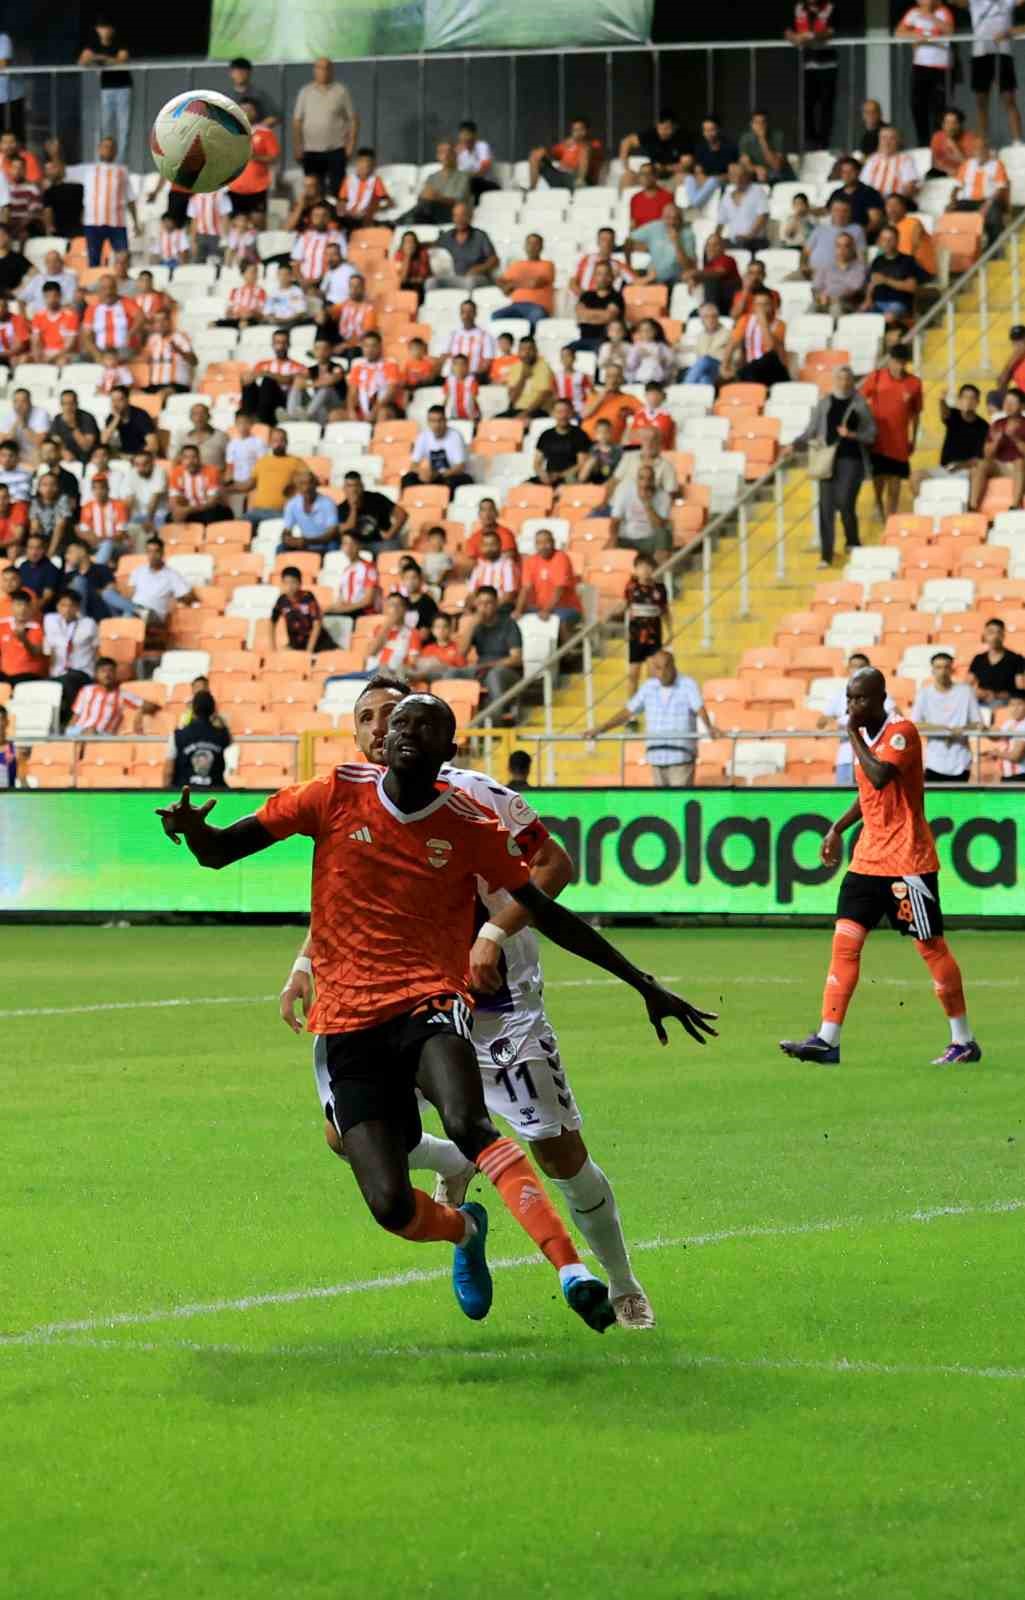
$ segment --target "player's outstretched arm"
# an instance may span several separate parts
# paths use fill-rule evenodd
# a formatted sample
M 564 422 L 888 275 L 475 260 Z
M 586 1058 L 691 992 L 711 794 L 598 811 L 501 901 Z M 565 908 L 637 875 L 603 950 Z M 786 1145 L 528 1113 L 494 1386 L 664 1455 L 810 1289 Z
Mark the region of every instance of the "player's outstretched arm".
M 666 1018 L 675 1017 L 696 1042 L 705 1044 L 705 1035 L 717 1036 L 717 1031 L 710 1026 L 718 1014 L 702 1012 L 658 983 L 653 977 L 642 972 L 600 934 L 574 913 L 551 899 L 531 882 L 511 892 L 515 899 L 529 911 L 535 926 L 556 944 L 583 959 L 607 971 L 636 990 L 645 1002 L 649 1018 L 661 1044 L 668 1044 L 668 1037 L 663 1023 Z
M 183 840 L 200 865 L 217 870 L 263 850 L 276 842 L 263 826 L 252 816 L 243 818 L 223 829 L 211 827 L 205 819 L 217 802 L 213 797 L 198 807 L 192 806 L 190 788 L 185 786 L 178 800 L 168 807 L 156 809 L 165 833 L 176 845 Z

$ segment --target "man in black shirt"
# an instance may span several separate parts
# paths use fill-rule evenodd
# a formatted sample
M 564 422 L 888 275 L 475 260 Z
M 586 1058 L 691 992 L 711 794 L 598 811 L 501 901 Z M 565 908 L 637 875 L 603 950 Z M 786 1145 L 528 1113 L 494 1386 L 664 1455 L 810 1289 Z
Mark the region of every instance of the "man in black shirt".
M 109 567 L 92 561 L 91 554 L 86 545 L 78 539 L 72 539 L 66 545 L 63 558 L 66 587 L 79 595 L 83 615 L 87 616 L 98 622 L 107 618 L 113 614 L 103 598 L 104 591 L 114 585 L 114 575 Z
M 67 497 L 73 504 L 76 522 L 81 494 L 80 480 L 62 465 L 62 442 L 60 436 L 50 433 L 43 440 L 39 448 L 39 464 L 33 477 L 33 493 L 37 489 L 40 478 L 48 472 L 58 479 L 58 495 Z
M 551 486 L 577 481 L 590 452 L 591 439 L 573 420 L 573 407 L 569 400 L 558 399 L 553 408 L 554 426 L 542 432 L 536 442 L 534 456 L 535 476 L 532 481 Z
M 939 404 L 940 416 L 945 430 L 939 466 L 918 471 L 912 474 L 912 494 L 916 496 L 923 480 L 970 472 L 982 457 L 988 433 L 988 423 L 977 413 L 981 398 L 979 389 L 973 384 L 963 384 L 958 393 L 956 408 L 951 406 L 942 397 Z
M 605 341 L 607 326 L 614 320 L 625 320 L 625 306 L 622 294 L 613 287 L 614 275 L 611 266 L 599 261 L 594 270 L 593 287 L 577 297 L 577 318 L 580 330 L 580 338 L 569 346 L 574 350 L 597 351 Z
M 30 590 L 37 598 L 40 610 L 44 612 L 49 609 L 62 585 L 62 572 L 46 555 L 46 541 L 41 534 L 29 532 L 25 544 L 25 557 L 18 567 L 18 576 L 22 587 Z
M 188 722 L 170 735 L 164 774 L 164 787 L 179 790 L 186 785 L 194 789 L 222 789 L 226 787 L 224 753 L 232 742 L 229 731 L 220 719 L 214 720 L 216 705 L 213 695 L 208 691 L 198 691 L 192 698 L 192 715 Z
M 402 548 L 400 534 L 408 519 L 408 512 L 383 494 L 365 490 L 361 476 L 357 471 L 345 473 L 344 484 L 345 499 L 339 504 L 339 537 L 347 532 L 352 532 L 375 552 Z
M 84 189 L 82 183 L 67 182 L 63 160 L 49 158 L 44 165 L 44 175 L 47 187 L 43 190 L 44 225 L 49 235 L 69 239 L 81 235 Z
M 11 296 L 31 269 L 29 261 L 13 244 L 10 230 L 6 224 L 0 223 L 0 295 L 7 297 Z
M 884 203 L 882 195 L 875 188 L 860 181 L 861 166 L 855 158 L 848 156 L 838 162 L 838 171 L 841 182 L 840 186 L 830 194 L 827 203 L 827 212 L 835 200 L 845 200 L 851 208 L 850 220 L 863 228 L 870 239 L 875 237 L 884 220 Z
M 68 389 L 61 392 L 60 397 L 61 411 L 51 425 L 51 432 L 73 458 L 85 464 L 99 440 L 99 430 L 94 417 L 89 413 L 79 408 L 76 391 Z
M 724 178 L 730 165 L 739 160 L 739 149 L 735 142 L 723 135 L 719 119 L 713 115 L 706 115 L 702 123 L 701 137 L 695 144 L 692 161 L 685 157 L 684 166 L 700 166 L 706 175 Z
M 125 455 L 134 455 L 145 448 L 146 438 L 153 428 L 153 419 L 141 408 L 131 404 L 129 390 L 121 384 L 110 390 L 111 410 L 109 418 L 100 435 L 100 442 L 113 450 Z
M 421 566 L 412 556 L 403 559 L 400 565 L 400 590 L 406 602 L 406 623 L 425 633 L 430 632 L 434 619 L 439 613 L 439 607 L 424 585 Z
M 671 178 L 679 179 L 682 159 L 690 151 L 691 143 L 683 136 L 674 112 L 667 108 L 660 111 L 657 123 L 641 132 L 628 134 L 621 142 L 619 153 L 620 160 L 626 165 L 631 155 L 643 154 L 653 165 L 660 180 Z
M 1025 689 L 1025 658 L 1015 652 L 1007 650 L 1004 643 L 1005 625 L 1001 619 L 991 618 L 983 628 L 983 641 L 986 648 L 972 658 L 968 671 L 967 682 L 975 691 L 977 700 L 982 704 L 993 706 L 1005 706 L 1015 691 Z
M 288 398 L 287 413 L 289 417 L 301 418 L 325 424 L 332 420 L 332 412 L 341 413 L 346 401 L 347 384 L 344 366 L 331 358 L 332 340 L 318 336 L 313 345 L 314 362 L 307 367 L 308 381 L 298 380 L 291 387 Z
M 879 233 L 879 251 L 870 268 L 862 310 L 882 313 L 888 322 L 901 321 L 913 315 L 916 295 L 919 285 L 927 281 L 928 276 L 913 258 L 899 251 L 897 230 L 887 224 Z

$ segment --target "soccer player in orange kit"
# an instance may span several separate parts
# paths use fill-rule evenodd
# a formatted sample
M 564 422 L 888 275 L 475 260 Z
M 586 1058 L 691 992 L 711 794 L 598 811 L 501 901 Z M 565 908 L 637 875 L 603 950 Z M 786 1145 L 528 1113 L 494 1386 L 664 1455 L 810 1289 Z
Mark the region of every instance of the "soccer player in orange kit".
M 950 1022 L 951 1045 L 932 1064 L 972 1063 L 981 1060 L 981 1050 L 969 1027 L 960 969 L 945 940 L 938 885 L 938 861 L 933 836 L 924 814 L 922 746 L 915 724 L 885 710 L 886 688 L 882 673 L 870 667 L 854 672 L 847 685 L 848 731 L 855 757 L 858 799 L 826 833 L 820 850 L 823 863 L 834 866 L 840 861 L 843 833 L 860 819 L 864 825 L 840 889 L 830 969 L 825 984 L 821 1027 L 804 1040 L 781 1040 L 781 1050 L 799 1060 L 838 1064 L 841 1027 L 859 978 L 861 949 L 868 935 L 884 915 L 895 930 L 913 938 L 932 975 L 935 992 Z
M 638 991 L 661 1043 L 668 1043 L 663 1019 L 674 1016 L 699 1043 L 714 1021 L 642 973 L 587 924 L 536 888 L 516 843 L 493 815 L 465 793 L 437 779 L 440 767 L 456 754 L 454 714 L 435 696 L 416 693 L 395 706 L 384 743 L 386 767 L 341 765 L 329 776 L 277 792 L 253 815 L 220 830 L 206 823 L 210 803 L 193 809 L 187 788 L 173 805 L 158 811 L 169 838 L 184 840 L 199 863 L 217 870 L 297 833 L 314 839 L 311 929 L 316 996 L 308 1026 L 325 1038 L 337 1130 L 367 1206 L 382 1228 L 414 1241 L 448 1241 L 454 1245 L 453 1288 L 463 1313 L 478 1321 L 491 1309 L 492 1283 L 485 1257 L 487 1212 L 473 1201 L 451 1208 L 412 1187 L 406 1156 L 422 1137 L 415 1082 L 422 1066 L 430 1074 L 433 1096 L 447 1135 L 494 1185 L 510 1212 L 556 1269 L 568 1305 L 599 1333 L 616 1321 L 606 1288 L 581 1262 L 569 1235 L 518 1144 L 500 1136 L 486 1112 L 479 1068 L 470 1036 L 469 973 L 477 874 L 494 889 L 504 888 L 528 910 L 536 927 L 561 946 L 609 972 Z

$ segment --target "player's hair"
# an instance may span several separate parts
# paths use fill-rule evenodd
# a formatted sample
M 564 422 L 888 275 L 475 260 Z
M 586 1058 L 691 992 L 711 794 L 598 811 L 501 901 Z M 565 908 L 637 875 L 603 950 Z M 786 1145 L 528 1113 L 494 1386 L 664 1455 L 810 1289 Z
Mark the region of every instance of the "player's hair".
M 102 656 L 97 658 L 95 666 L 97 671 L 102 667 L 111 667 L 116 669 L 117 663 L 113 658 Z
M 288 578 L 294 578 L 300 581 L 302 576 L 300 569 L 295 566 L 288 566 L 281 570 L 280 575 L 281 579 Z
M 197 718 L 208 719 L 212 716 L 216 708 L 216 703 L 214 697 L 209 690 L 199 690 L 192 696 L 192 710 Z
M 663 106 L 658 113 L 657 121 L 670 121 L 676 123 L 678 120 L 675 110 L 669 107 Z
M 17 454 L 19 453 L 19 446 L 15 440 L 9 438 L 0 440 L 0 450 L 11 449 Z
M 191 685 L 193 688 L 194 693 L 195 691 L 195 685 L 202 683 L 207 685 L 209 682 L 208 675 L 204 673 L 198 675 L 191 680 Z
M 454 744 L 456 738 L 457 722 L 454 710 L 449 703 L 437 695 L 427 693 L 422 695 L 422 698 L 430 699 L 443 713 L 448 726 L 448 735 Z
M 156 545 L 162 550 L 164 549 L 164 541 L 156 534 L 152 534 L 146 541 L 147 546 Z M 85 543 L 80 540 L 79 543 Z
M 357 698 L 356 705 L 367 694 L 376 691 L 383 691 L 394 692 L 404 698 L 411 693 L 409 685 L 397 677 L 386 673 L 375 673 L 364 685 Z
M 1025 391 L 1015 385 L 1011 385 L 1005 393 L 1016 395 L 1022 402 L 1025 406 Z
M 654 555 L 644 551 L 639 551 L 635 556 L 633 564 L 635 566 L 645 563 L 654 567 L 656 564 L 656 559 Z
M 469 119 L 463 119 L 459 125 L 459 131 L 465 130 L 475 133 L 478 131 L 476 122 Z

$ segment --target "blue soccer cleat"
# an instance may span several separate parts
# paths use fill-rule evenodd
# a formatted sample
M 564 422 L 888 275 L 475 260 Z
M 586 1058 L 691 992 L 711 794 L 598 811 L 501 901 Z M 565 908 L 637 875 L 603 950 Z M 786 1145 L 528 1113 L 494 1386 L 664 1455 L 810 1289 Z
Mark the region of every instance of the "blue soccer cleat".
M 605 1284 L 585 1271 L 562 1283 L 563 1293 L 569 1307 L 594 1331 L 601 1333 L 616 1323 L 616 1315 Z
M 780 1041 L 780 1047 L 783 1052 L 794 1059 L 822 1064 L 839 1064 L 840 1058 L 839 1045 L 830 1045 L 817 1034 L 812 1034 L 802 1041 L 786 1040 Z
M 966 1043 L 960 1044 L 952 1043 L 940 1057 L 934 1059 L 932 1064 L 936 1065 L 959 1064 L 969 1064 L 981 1061 L 982 1057 L 981 1048 L 974 1039 Z
M 453 1290 L 460 1308 L 468 1318 L 478 1321 L 486 1317 L 491 1307 L 493 1298 L 493 1283 L 486 1259 L 486 1243 L 488 1228 L 488 1216 L 484 1207 L 476 1202 L 468 1202 L 457 1208 L 476 1223 L 476 1231 L 466 1243 L 455 1248 L 452 1273 Z

